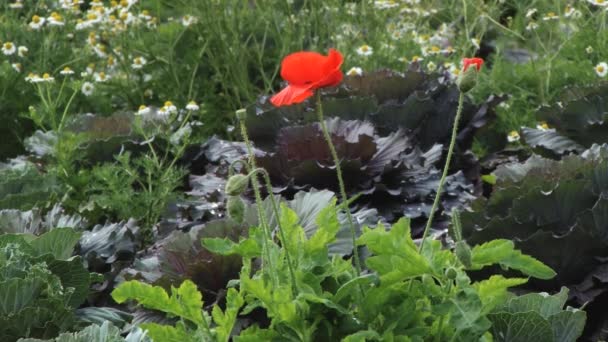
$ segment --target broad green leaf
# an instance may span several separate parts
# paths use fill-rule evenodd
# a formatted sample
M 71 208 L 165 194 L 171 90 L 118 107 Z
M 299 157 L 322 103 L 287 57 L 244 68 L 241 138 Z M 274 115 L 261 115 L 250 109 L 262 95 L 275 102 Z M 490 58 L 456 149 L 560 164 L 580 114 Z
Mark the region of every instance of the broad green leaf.
M 549 322 L 536 312 L 530 311 L 517 313 L 501 312 L 489 314 L 488 318 L 492 323 L 491 331 L 495 342 L 557 342 L 554 338 L 552 328 Z
M 17 313 L 33 304 L 41 294 L 46 285 L 46 279 L 37 277 L 33 278 L 25 278 L 27 279 L 13 278 L 0 282 L 0 316 L 5 315 L 9 316 Z
M 66 260 L 73 254 L 74 248 L 78 242 L 81 234 L 70 228 L 55 228 L 31 241 L 31 245 L 38 255 L 51 254 L 57 259 L 62 260 Z
M 504 308 L 505 311 L 513 313 L 532 311 L 539 313 L 544 319 L 561 312 L 568 298 L 568 288 L 562 287 L 561 291 L 553 296 L 546 293 L 531 293 L 510 299 L 506 304 Z
M 76 257 L 68 261 L 62 260 L 47 260 L 48 267 L 51 272 L 59 277 L 64 288 L 73 288 L 74 290 L 67 304 L 73 308 L 77 308 L 84 302 L 88 295 L 91 282 L 91 275 L 83 265 L 83 261 L 80 257 Z
M 556 341 L 563 342 L 576 342 L 583 332 L 585 326 L 586 314 L 583 310 L 569 309 L 549 317 L 549 321 L 552 327 Z
M 202 297 L 195 284 L 188 280 L 185 280 L 178 289 L 172 287 L 172 293 L 170 297 L 163 288 L 158 286 L 153 286 L 137 281 L 128 281 L 121 284 L 112 292 L 112 298 L 119 304 L 129 300 L 135 300 L 141 305 L 147 308 L 161 311 L 193 322 L 200 326 L 206 324 L 203 320 L 202 311 L 203 304 Z
M 500 275 L 492 275 L 490 278 L 473 284 L 473 286 L 476 290 L 483 305 L 483 311 L 486 313 L 492 310 L 506 301 L 509 294 L 507 290 L 510 287 L 521 285 L 526 283 L 528 279 L 522 278 L 505 278 Z

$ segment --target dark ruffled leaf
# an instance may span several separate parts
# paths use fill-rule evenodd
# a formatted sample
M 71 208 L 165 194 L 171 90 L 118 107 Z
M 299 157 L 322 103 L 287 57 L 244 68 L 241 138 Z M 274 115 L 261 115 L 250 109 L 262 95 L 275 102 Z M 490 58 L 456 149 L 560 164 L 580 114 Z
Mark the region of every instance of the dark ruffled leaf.
M 106 264 L 110 265 L 115 262 L 121 260 L 130 260 L 134 257 L 138 247 L 137 237 L 138 229 L 134 220 L 126 222 L 116 223 L 101 225 L 97 225 L 90 231 L 84 231 L 79 242 L 78 254 L 82 255 L 88 263 L 90 268 L 94 270 L 102 270 L 106 268 Z
M 554 129 L 544 129 L 522 128 L 522 135 L 525 143 L 535 148 L 538 148 L 550 151 L 559 156 L 569 152 L 583 152 L 584 147 L 567 137 L 561 135 Z
M 498 238 L 511 239 L 523 253 L 531 255 L 555 270 L 558 276 L 548 281 L 531 280 L 525 287 L 530 290 L 552 291 L 565 284 L 572 289 L 572 298 L 578 305 L 589 304 L 589 313 L 592 318 L 596 311 L 593 301 L 602 296 L 608 289 L 608 283 L 603 280 L 603 272 L 608 258 L 608 145 L 596 145 L 579 155 L 568 155 L 560 161 L 534 156 L 522 163 L 517 162 L 500 166 L 495 171 L 496 183 L 489 199 L 479 199 L 473 202 L 470 210 L 463 212 L 461 216 L 464 237 L 473 245 Z M 594 329 L 601 329 L 601 324 L 595 322 L 585 335 L 595 334 Z
M 584 148 L 588 148 L 594 144 L 608 143 L 608 83 L 603 83 L 598 86 L 592 87 L 577 86 L 564 89 L 561 95 L 557 97 L 561 100 L 554 105 L 542 107 L 538 110 L 537 115 L 538 120 L 547 122 L 551 128 L 555 128 L 556 132 L 547 137 L 558 142 L 555 153 L 561 154 L 560 149 L 567 147 L 572 150 L 572 142 Z M 558 140 L 557 136 L 563 137 L 563 139 Z M 566 141 L 570 141 L 567 145 Z M 551 149 L 551 146 L 546 147 Z

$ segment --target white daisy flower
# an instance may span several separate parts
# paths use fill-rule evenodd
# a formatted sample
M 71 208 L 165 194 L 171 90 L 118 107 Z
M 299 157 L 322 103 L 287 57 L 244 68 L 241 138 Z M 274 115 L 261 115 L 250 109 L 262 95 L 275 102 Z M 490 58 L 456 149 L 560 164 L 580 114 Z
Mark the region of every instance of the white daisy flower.
M 175 105 L 170 101 L 166 101 L 163 106 L 159 109 L 158 114 L 161 115 L 166 116 L 172 114 L 177 113 L 177 109 Z
M 20 72 L 22 71 L 22 67 L 21 63 L 12 63 L 11 66 L 16 72 Z
M 17 49 L 15 45 L 11 42 L 7 42 L 2 45 L 2 51 L 4 55 L 13 55 L 16 51 Z
M 88 97 L 88 96 L 92 95 L 95 89 L 95 87 L 93 83 L 89 82 L 85 82 L 82 84 L 81 91 L 84 95 Z
M 14 9 L 22 9 L 23 7 L 23 5 L 22 0 L 17 0 L 13 3 L 9 4 L 9 8 Z
M 66 66 L 66 68 L 65 66 L 61 72 L 60 70 L 60 74 L 66 76 L 66 75 L 70 75 L 74 74 L 74 72 L 70 67 Z
M 29 49 L 25 46 L 19 46 L 17 50 L 18 56 L 23 58 L 24 57 L 26 56 L 29 51 Z
M 190 111 L 198 111 L 200 108 L 198 104 L 194 101 L 189 101 L 185 108 Z
M 55 78 L 53 77 L 48 73 L 44 73 L 40 79 L 39 82 L 44 82 L 51 83 L 55 81 Z
M 600 77 L 605 77 L 608 73 L 608 64 L 605 62 L 600 62 L 595 66 L 595 70 L 596 74 Z
M 575 12 L 575 8 L 569 5 L 567 5 L 564 11 L 564 16 L 567 17 L 572 17 Z
M 527 18 L 529 18 L 533 16 L 537 11 L 537 9 L 536 8 L 532 8 L 528 10 L 525 16 Z
M 140 69 L 144 66 L 146 65 L 147 61 L 144 57 L 137 57 L 133 59 L 132 68 L 135 69 Z
M 56 12 L 52 12 L 50 16 L 47 19 L 49 25 L 52 26 L 64 26 L 65 24 L 65 22 L 63 18 L 60 14 Z
M 539 25 L 536 22 L 532 21 L 527 24 L 526 29 L 528 31 L 533 31 L 537 29 L 538 29 Z
M 518 132 L 516 131 L 512 131 L 508 134 L 507 139 L 507 140 L 509 143 L 513 143 L 516 142 L 520 140 L 520 136 Z
M 427 68 L 429 72 L 433 72 L 437 69 L 437 65 L 433 62 L 431 61 L 427 64 Z
M 37 74 L 33 73 L 29 73 L 28 76 L 25 77 L 25 81 L 32 83 L 38 82 L 40 78 L 41 77 Z
M 541 121 L 536 125 L 536 129 L 538 130 L 545 131 L 551 130 L 550 129 L 548 125 L 545 121 Z
M 361 76 L 363 72 L 361 67 L 353 67 L 349 70 L 348 70 L 346 74 L 349 76 Z
M 195 17 L 190 15 L 186 15 L 182 17 L 181 21 L 183 26 L 187 27 L 198 22 L 198 19 Z
M 369 56 L 373 54 L 373 48 L 366 44 L 363 45 L 356 49 L 356 53 L 359 55 L 364 56 Z
M 590 54 L 594 52 L 594 50 L 592 46 L 588 46 L 585 50 L 587 54 Z
M 149 113 L 150 112 L 150 108 L 144 105 L 140 105 L 137 112 L 136 111 L 136 115 L 145 115 Z
M 111 78 L 106 73 L 102 71 L 103 72 L 95 72 L 93 75 L 94 80 L 99 83 L 102 83 L 107 81 Z
M 37 15 L 34 15 L 28 25 L 31 29 L 36 30 L 40 29 L 44 24 L 46 20 L 44 17 L 41 17 Z
M 548 12 L 542 19 L 545 21 L 554 20 L 558 20 L 559 18 L 559 17 L 556 13 L 552 12 Z
M 608 7 L 608 0 L 586 0 L 590 3 L 597 6 L 604 7 Z

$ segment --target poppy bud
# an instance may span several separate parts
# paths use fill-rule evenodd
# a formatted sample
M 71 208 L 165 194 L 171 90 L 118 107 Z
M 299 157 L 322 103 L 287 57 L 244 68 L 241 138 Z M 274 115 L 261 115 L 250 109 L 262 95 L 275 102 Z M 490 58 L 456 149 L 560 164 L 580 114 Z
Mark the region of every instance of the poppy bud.
M 454 251 L 456 255 L 459 260 L 466 268 L 470 268 L 472 265 L 471 254 L 471 250 L 469 246 L 467 245 L 465 241 L 458 241 L 455 246 L 455 250 Z
M 247 119 L 246 118 L 247 114 L 246 109 L 242 108 L 237 110 L 236 111 L 236 116 L 239 121 L 243 121 Z
M 459 77 L 457 81 L 457 85 L 460 91 L 464 93 L 469 91 L 476 86 L 478 74 L 484 62 L 482 58 L 463 58 L 463 67 L 462 72 Z M 473 66 L 473 68 L 470 67 Z
M 450 267 L 445 271 L 445 275 L 448 279 L 452 280 L 456 279 L 457 275 L 458 275 L 456 269 L 452 267 Z
M 247 190 L 248 185 L 249 181 L 249 176 L 240 174 L 235 174 L 229 178 L 226 184 L 225 189 L 226 194 L 230 196 L 238 196 Z
M 468 68 L 467 70 L 462 72 L 457 80 L 457 84 L 458 88 L 461 92 L 465 93 L 469 91 L 476 86 L 477 82 L 478 73 L 475 68 Z
M 245 211 L 245 204 L 240 196 L 230 196 L 227 201 L 227 212 L 229 217 L 235 221 L 240 224 L 244 221 Z

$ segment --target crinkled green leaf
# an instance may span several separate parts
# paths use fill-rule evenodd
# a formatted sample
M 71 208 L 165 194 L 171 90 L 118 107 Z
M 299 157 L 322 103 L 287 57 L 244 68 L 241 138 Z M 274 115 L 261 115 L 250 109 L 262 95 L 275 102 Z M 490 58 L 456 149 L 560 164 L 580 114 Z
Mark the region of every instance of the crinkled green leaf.
M 112 293 L 112 298 L 118 303 L 122 303 L 128 300 L 134 300 L 144 307 L 161 311 L 190 321 L 198 325 L 203 325 L 202 306 L 203 306 L 202 297 L 195 284 L 190 281 L 186 281 L 181 284 L 179 288 L 173 288 L 170 295 L 161 287 L 153 286 L 137 281 L 127 281 L 116 287 Z

